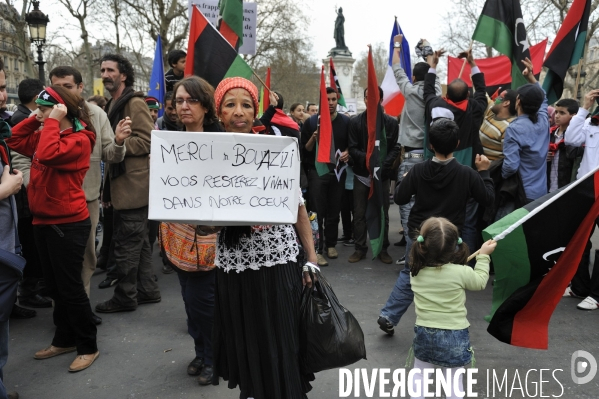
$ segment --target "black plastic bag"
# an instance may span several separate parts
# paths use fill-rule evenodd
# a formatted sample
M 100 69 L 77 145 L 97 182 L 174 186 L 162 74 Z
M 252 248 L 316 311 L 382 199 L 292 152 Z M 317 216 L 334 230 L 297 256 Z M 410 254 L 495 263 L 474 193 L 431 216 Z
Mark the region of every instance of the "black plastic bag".
M 366 358 L 366 353 L 364 341 L 364 335 L 358 322 L 352 314 L 340 304 L 330 285 L 320 273 L 316 273 L 316 281 L 311 289 L 305 288 L 303 292 L 300 311 L 300 360 L 303 373 L 314 373 L 324 370 L 344 367 Z

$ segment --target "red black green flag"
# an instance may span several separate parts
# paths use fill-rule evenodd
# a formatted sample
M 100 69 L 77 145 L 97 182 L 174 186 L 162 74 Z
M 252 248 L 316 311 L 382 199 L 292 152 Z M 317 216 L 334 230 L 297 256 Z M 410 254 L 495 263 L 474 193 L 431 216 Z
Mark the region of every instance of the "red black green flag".
M 336 89 L 339 96 L 338 100 L 338 104 L 342 105 L 343 107 L 347 107 L 346 104 L 337 76 L 332 58 L 330 56 L 330 81 L 331 87 L 333 87 Z
M 548 103 L 552 104 L 561 98 L 563 91 L 563 83 L 566 77 L 567 71 L 571 66 L 578 64 L 583 55 L 587 34 L 591 4 L 591 0 L 574 0 L 569 10 L 545 59 L 544 65 L 548 68 L 547 73 L 543 82 L 543 88 L 547 94 Z
M 548 325 L 552 314 L 571 280 L 576 272 L 599 211 L 599 168 L 574 182 L 545 196 L 506 216 L 483 231 L 484 240 L 493 238 L 499 242 L 492 256 L 495 272 L 492 307 L 488 332 L 500 341 L 516 346 L 538 349 L 548 349 Z
M 334 139 L 333 137 L 331 116 L 329 112 L 325 80 L 324 75 L 324 65 L 321 70 L 320 93 L 319 115 L 318 130 L 318 140 L 316 166 L 319 175 L 329 173 L 327 163 L 336 164 Z
M 250 79 L 253 73 L 248 64 L 239 56 L 235 50 L 195 6 L 193 6 L 187 53 L 187 61 L 185 71 L 185 76 L 196 75 L 206 80 L 215 88 L 224 78 L 231 77 L 242 77 Z
M 219 0 L 219 16 L 218 30 L 237 52 L 239 48 L 243 43 L 243 0 Z
M 382 249 L 384 237 L 385 220 L 383 196 L 388 194 L 383 192 L 383 187 L 381 178 L 383 161 L 387 153 L 387 146 L 385 129 L 383 115 L 383 111 L 380 101 L 377 79 L 372 56 L 372 49 L 369 47 L 368 62 L 368 78 L 367 119 L 368 139 L 366 159 L 370 177 L 370 189 L 366 212 L 366 218 L 367 228 L 373 254 L 373 259 L 379 255 Z
M 529 43 L 527 37 L 526 31 L 519 0 L 487 0 L 485 4 L 471 40 L 476 40 L 493 48 L 510 58 L 512 66 L 511 70 L 512 80 L 511 88 L 515 89 L 527 83 L 526 79 L 523 77 L 522 72 L 525 68 L 522 62 L 526 57 L 530 58 Z

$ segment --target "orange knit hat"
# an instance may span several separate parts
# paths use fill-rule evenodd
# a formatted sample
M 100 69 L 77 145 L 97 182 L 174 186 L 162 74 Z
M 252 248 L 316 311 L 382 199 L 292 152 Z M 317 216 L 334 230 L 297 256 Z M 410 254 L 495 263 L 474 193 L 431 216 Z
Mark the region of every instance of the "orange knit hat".
M 225 94 L 229 91 L 236 88 L 240 88 L 244 89 L 248 91 L 252 99 L 254 107 L 254 117 L 256 117 L 258 112 L 258 107 L 259 103 L 258 98 L 258 91 L 256 86 L 250 81 L 244 78 L 240 77 L 233 77 L 231 78 L 227 78 L 221 81 L 218 85 L 215 91 L 215 102 L 217 113 L 218 115 L 220 112 L 221 104 Z

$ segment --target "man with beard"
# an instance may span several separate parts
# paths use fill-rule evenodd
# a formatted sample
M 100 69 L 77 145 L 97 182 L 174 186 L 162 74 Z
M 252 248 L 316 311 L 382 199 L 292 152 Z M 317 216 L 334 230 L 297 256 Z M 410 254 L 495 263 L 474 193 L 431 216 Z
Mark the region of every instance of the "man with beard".
M 99 107 L 86 101 L 85 105 L 96 132 L 96 143 L 92 150 L 89 169 L 86 174 L 83 184 L 83 189 L 86 195 L 87 206 L 92 224 L 90 236 L 87 243 L 82 270 L 82 278 L 86 293 L 90 296 L 90 282 L 97 264 L 95 239 L 96 229 L 99 219 L 99 201 L 101 181 L 101 160 L 108 165 L 123 161 L 126 151 L 125 140 L 130 133 L 130 125 L 123 129 L 115 136 L 105 112 Z M 78 70 L 70 66 L 58 66 L 51 70 L 49 76 L 52 85 L 60 86 L 81 97 L 84 88 L 82 76 Z M 95 324 L 100 324 L 102 320 L 95 313 L 93 317 Z
M 126 151 L 124 161 L 110 165 L 108 172 L 110 188 L 109 193 L 104 193 L 103 202 L 110 202 L 114 208 L 114 255 L 117 266 L 118 281 L 112 298 L 95 306 L 97 312 L 108 313 L 134 310 L 141 304 L 161 302 L 160 290 L 153 278 L 148 225 L 149 171 L 149 160 L 151 133 L 154 125 L 144 98 L 144 93 L 133 91 L 134 71 L 130 61 L 118 54 L 106 54 L 101 59 L 101 75 L 104 86 L 112 97 L 107 106 L 109 120 L 115 132 L 127 119 L 131 121 L 131 136 L 125 139 Z

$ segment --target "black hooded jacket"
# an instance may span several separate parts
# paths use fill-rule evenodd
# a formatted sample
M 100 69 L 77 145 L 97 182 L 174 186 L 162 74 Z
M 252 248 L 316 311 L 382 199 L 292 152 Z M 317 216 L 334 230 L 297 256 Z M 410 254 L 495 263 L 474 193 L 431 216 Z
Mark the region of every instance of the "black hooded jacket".
M 370 175 L 366 163 L 366 158 L 368 142 L 367 113 L 365 111 L 351 118 L 349 125 L 348 144 L 349 153 L 353 161 L 353 170 L 356 175 L 365 177 Z M 386 114 L 383 114 L 384 123 L 387 142 L 387 154 L 383 163 L 382 178 L 388 180 L 391 176 L 391 170 L 394 162 L 401 149 L 398 143 L 399 129 L 399 125 L 396 119 Z
M 410 212 L 408 223 L 411 238 L 415 231 L 420 228 L 421 223 L 430 217 L 444 217 L 454 224 L 461 233 L 465 220 L 465 212 L 466 204 L 469 198 L 474 198 L 481 206 L 490 206 L 494 203 L 495 193 L 494 186 L 488 171 L 477 172 L 470 167 L 460 164 L 455 158 L 445 164 L 429 160 L 414 165 L 395 191 L 394 200 L 397 205 L 406 205 L 414 194 L 416 202 Z

